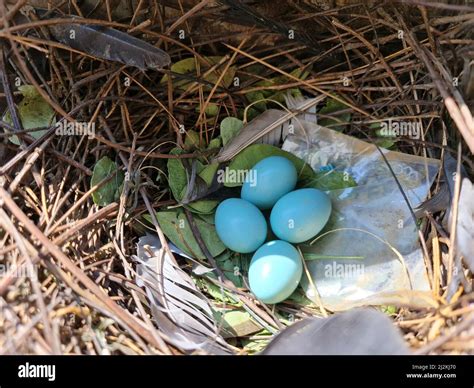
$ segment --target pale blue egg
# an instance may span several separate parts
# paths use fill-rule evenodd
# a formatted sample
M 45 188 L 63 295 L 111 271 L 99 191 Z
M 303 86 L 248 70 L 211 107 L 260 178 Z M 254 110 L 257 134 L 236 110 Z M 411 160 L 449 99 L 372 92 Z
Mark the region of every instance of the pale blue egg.
M 309 240 L 317 235 L 323 228 L 326 224 L 330 216 L 332 207 L 330 199 L 327 194 L 319 190 L 311 188 L 306 188 L 293 191 L 280 198 L 273 208 L 270 217 L 270 222 L 272 230 L 277 237 L 283 240 L 293 243 L 298 243 Z
M 215 226 L 217 234 L 225 246 L 236 252 L 245 253 L 253 252 L 263 244 L 267 235 L 267 223 L 261 211 L 254 205 L 247 201 L 237 198 L 230 198 L 220 203 L 217 208 L 215 215 Z
M 246 200 L 254 204 L 261 209 L 270 209 L 281 197 L 295 188 L 297 181 L 297 172 L 295 166 L 289 159 L 279 156 L 272 156 L 261 160 L 248 172 L 241 191 L 241 198 Z
M 286 299 L 294 292 L 298 285 L 302 275 L 303 267 L 300 255 L 296 248 L 287 242 L 279 240 L 275 240 L 266 243 L 259 248 L 253 255 L 249 268 L 248 276 L 250 289 L 258 299 L 267 304 L 273 304 L 278 303 Z

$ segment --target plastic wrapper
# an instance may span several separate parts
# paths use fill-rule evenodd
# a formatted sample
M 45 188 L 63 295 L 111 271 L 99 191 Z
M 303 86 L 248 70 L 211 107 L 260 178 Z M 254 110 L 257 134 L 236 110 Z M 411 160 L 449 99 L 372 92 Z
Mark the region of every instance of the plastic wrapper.
M 343 310 L 362 305 L 407 305 L 423 307 L 437 305 L 432 298 L 424 260 L 418 239 L 418 232 L 408 205 L 381 154 L 375 145 L 309 122 L 299 120 L 295 127 L 299 128 L 284 141 L 283 148 L 305 160 L 316 172 L 325 170 L 328 175 L 335 173 L 356 181 L 356 187 L 327 191 L 332 200 L 333 210 L 330 220 L 321 233 L 312 241 L 300 246 L 305 256 L 309 276 L 303 275 L 302 284 L 309 299 L 322 301 L 325 307 L 331 310 Z M 381 149 L 396 176 L 412 207 L 416 207 L 425 199 L 437 173 L 439 164 L 437 160 Z

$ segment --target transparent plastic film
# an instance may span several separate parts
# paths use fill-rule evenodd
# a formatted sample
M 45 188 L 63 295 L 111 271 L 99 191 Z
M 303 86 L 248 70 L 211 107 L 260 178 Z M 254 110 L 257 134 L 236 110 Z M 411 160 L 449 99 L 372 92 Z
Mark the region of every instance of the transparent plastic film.
M 387 164 L 375 145 L 318 125 L 300 120 L 295 125 L 295 133 L 287 137 L 282 148 L 305 160 L 317 172 L 324 171 L 328 174 L 339 173 L 355 181 L 356 187 L 327 191 L 332 201 L 333 211 L 329 222 L 316 238 L 300 246 L 303 253 L 311 280 L 303 275 L 302 285 L 311 301 L 319 297 L 326 308 L 333 310 L 343 310 L 362 305 L 415 305 L 420 307 L 435 304 L 430 295 L 425 263 L 419 243 L 417 229 L 408 205 Z M 438 160 L 381 149 L 412 207 L 419 205 L 426 197 L 438 171 L 439 164 Z

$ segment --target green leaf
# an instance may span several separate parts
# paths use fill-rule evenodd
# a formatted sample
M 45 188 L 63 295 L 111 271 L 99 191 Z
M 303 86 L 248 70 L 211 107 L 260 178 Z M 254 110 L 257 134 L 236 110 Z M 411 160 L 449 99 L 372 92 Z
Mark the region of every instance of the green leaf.
M 179 74 L 185 74 L 190 73 L 196 70 L 196 60 L 193 56 L 179 61 L 172 64 L 170 68 L 171 72 Z M 180 89 L 186 89 L 187 86 L 189 86 L 189 81 L 181 79 L 173 81 L 173 87 Z M 161 83 L 164 83 L 168 81 L 168 75 L 166 74 L 161 78 Z
M 185 74 L 190 72 L 196 69 L 196 59 L 193 57 L 189 57 L 191 58 L 186 58 L 177 62 L 173 63 L 171 66 L 171 71 L 180 74 Z
M 279 91 L 274 94 L 271 95 L 267 98 L 270 100 L 275 101 L 281 104 L 284 104 L 285 102 L 285 95 L 286 91 Z
M 387 133 L 381 129 L 382 125 L 380 122 L 374 122 L 369 125 L 369 128 L 374 131 L 377 137 L 374 141 L 375 144 L 382 148 L 391 149 L 395 148 L 394 146 L 396 143 L 396 138 Z
M 191 211 L 198 214 L 209 214 L 213 213 L 219 202 L 216 200 L 212 200 L 202 199 L 187 204 L 186 207 Z M 199 172 L 198 175 L 205 183 L 209 188 L 211 185 L 219 165 L 218 163 L 214 163 L 206 166 L 199 164 L 200 166 L 198 169 Z M 185 194 L 183 193 L 181 197 Z M 186 187 L 183 189 L 186 190 Z
M 207 116 L 214 117 L 218 115 L 219 109 L 219 105 L 214 103 L 209 103 L 206 108 L 205 113 Z M 197 106 L 195 109 L 196 112 L 199 113 L 201 112 L 201 106 Z
M 216 262 L 221 262 L 231 258 L 231 257 L 236 253 L 232 251 L 227 249 L 228 250 L 226 250 L 217 256 L 215 258 Z
M 207 149 L 213 149 L 220 148 L 222 146 L 222 142 L 220 137 L 217 137 L 213 139 L 209 142 Z
M 326 118 L 321 118 L 318 122 L 319 125 L 338 131 L 343 131 L 345 127 L 345 124 L 349 123 L 351 118 L 351 114 L 352 113 L 348 112 L 343 114 L 334 115 L 334 118 L 330 117 Z M 329 115 L 334 114 L 342 110 L 347 109 L 347 106 L 334 99 L 329 98 L 326 103 L 324 107 L 320 109 L 319 114 L 322 115 Z
M 204 214 L 212 214 L 219 203 L 219 201 L 215 200 L 208 200 L 202 199 L 204 200 L 198 200 L 190 203 L 185 206 L 191 211 L 195 213 Z
M 245 67 L 238 70 L 238 75 L 240 79 L 240 83 L 254 83 L 259 79 L 261 79 L 262 75 L 266 72 L 268 68 L 258 63 L 253 64 Z
M 213 163 L 206 166 L 200 171 L 198 175 L 205 181 L 208 186 L 211 186 L 213 180 L 219 166 L 219 163 Z
M 222 324 L 223 336 L 227 338 L 232 337 L 243 337 L 259 331 L 263 328 L 254 321 L 248 312 L 240 310 L 231 310 L 224 312 L 218 312 L 218 317 L 216 317 L 217 321 Z
M 236 287 L 244 287 L 245 285 L 243 281 L 242 276 L 247 276 L 248 268 L 250 260 L 245 256 L 238 253 L 230 252 L 230 255 L 220 255 L 223 257 L 216 258 L 216 262 L 218 266 L 223 272 L 227 279 L 233 282 Z
M 169 184 L 172 194 L 176 201 L 181 202 L 183 194 L 187 185 L 187 177 L 186 170 L 181 160 L 176 158 L 168 159 L 167 165 L 168 171 L 168 176 Z M 175 148 L 170 151 L 170 154 L 177 155 L 181 154 L 182 150 L 178 148 Z
M 272 89 L 258 91 L 252 93 L 259 93 L 261 94 L 246 96 L 249 100 L 253 99 L 258 100 L 262 98 L 266 98 L 269 100 L 275 101 L 281 104 L 286 104 L 285 95 L 286 93 L 290 93 L 294 97 L 303 96 L 299 88 L 290 88 L 292 89 L 280 90 L 276 91 Z M 271 79 L 259 81 L 256 85 L 263 87 L 270 87 L 279 85 L 283 85 L 289 83 L 294 82 L 294 79 L 284 75 L 280 75 Z M 303 72 L 302 68 L 297 68 L 290 72 L 291 75 L 300 79 L 305 80 L 309 76 L 310 72 L 308 71 Z M 266 110 L 266 104 L 265 107 L 260 106 L 260 110 Z
M 243 349 L 250 355 L 257 354 L 263 351 L 269 343 L 273 336 L 269 335 L 268 338 L 261 338 L 253 340 L 245 339 L 241 340 L 244 347 Z
M 382 134 L 378 132 L 381 128 L 381 122 L 374 122 L 369 124 L 369 128 L 376 131 L 377 136 L 383 136 Z
M 172 72 L 180 74 L 193 74 L 197 76 L 196 60 L 193 56 L 174 63 L 171 67 Z M 203 74 L 217 63 L 221 62 L 222 57 L 218 56 L 211 56 L 209 57 L 204 57 L 204 61 L 208 63 L 200 63 L 200 74 Z M 216 84 L 225 66 L 225 62 L 214 70 L 205 76 L 204 75 L 204 80 L 208 81 L 209 83 Z M 221 81 L 220 85 L 226 88 L 230 86 L 234 78 L 236 70 L 235 66 L 231 66 L 223 77 Z M 182 90 L 187 88 L 191 81 L 183 80 L 176 80 L 173 86 Z M 165 74 L 161 80 L 161 83 L 166 83 L 169 77 Z M 209 90 L 212 88 L 206 85 L 205 90 Z
M 296 168 L 299 176 L 299 180 L 309 180 L 315 177 L 315 173 L 309 165 L 299 158 L 294 155 L 279 148 L 266 144 L 254 144 L 249 146 L 235 156 L 226 171 L 224 185 L 228 187 L 234 187 L 242 185 L 246 172 L 252 168 L 256 163 L 265 158 L 271 156 L 280 156 L 285 157 L 292 161 Z
M 230 66 L 226 73 L 224 75 L 221 81 L 220 85 L 227 88 L 231 85 L 234 80 L 236 70 L 236 66 Z M 213 84 L 216 84 L 224 69 L 227 63 L 225 62 L 215 70 L 203 78 Z M 209 61 L 212 66 L 222 61 L 222 57 L 218 56 L 205 57 L 205 59 Z M 204 72 L 201 67 L 201 73 L 205 73 Z M 206 66 L 207 69 L 210 68 Z
M 234 117 L 227 117 L 222 120 L 220 127 L 220 132 L 222 140 L 224 146 L 238 134 L 244 125 L 242 120 Z
M 263 89 L 258 91 L 252 92 L 250 93 L 257 93 L 257 95 L 262 95 L 262 97 L 267 98 L 273 95 L 276 92 L 272 89 L 269 88 L 275 86 L 278 84 L 275 80 L 276 79 L 270 79 L 266 80 L 263 80 L 256 83 L 256 86 L 261 87 L 265 87 L 269 89 Z
M 378 145 L 379 147 L 387 149 L 392 149 L 392 147 L 396 144 L 396 140 L 395 139 L 385 138 L 378 138 L 374 140 L 374 143 Z
M 307 187 L 314 188 L 326 191 L 327 190 L 334 190 L 343 189 L 351 187 L 356 187 L 357 184 L 353 177 L 348 173 L 334 170 L 324 171 L 318 172 L 314 178 L 303 183 L 303 187 Z
M 117 169 L 116 163 L 106 156 L 105 156 L 96 163 L 94 167 L 90 183 L 92 187 L 98 184 L 105 179 L 113 175 L 115 176 L 104 184 L 93 193 L 92 196 L 94 203 L 99 206 L 105 206 L 115 201 L 119 198 L 124 178 L 124 174 L 123 171 Z
M 169 240 L 179 248 L 191 256 L 197 259 L 205 260 L 206 258 L 195 238 L 184 213 L 182 209 L 177 209 L 170 211 L 161 211 L 156 213 L 157 220 L 163 232 Z M 217 235 L 214 225 L 208 224 L 198 217 L 194 217 L 195 224 L 200 233 L 204 243 L 212 256 L 214 257 L 223 252 L 226 248 Z M 143 216 L 150 222 L 150 216 Z
M 193 130 L 189 130 L 186 134 L 184 145 L 184 147 L 187 151 L 197 149 L 199 148 L 200 140 L 200 134 Z
M 202 213 L 196 212 L 196 214 L 195 215 L 205 222 L 213 225 L 215 224 L 215 214 L 214 212 L 210 213 Z
M 200 290 L 206 293 L 214 300 L 218 302 L 235 305 L 241 304 L 236 300 L 234 298 L 229 292 L 221 288 L 210 281 L 203 277 L 198 278 L 193 276 L 193 278 Z
M 246 111 L 246 121 L 249 122 L 253 120 L 254 118 L 258 117 L 261 113 L 262 112 L 252 107 Z M 238 112 L 240 117 L 244 118 L 244 110 L 242 110 Z
M 300 79 L 301 80 L 306 80 L 310 74 L 310 71 L 303 71 L 303 69 L 301 68 L 295 68 L 290 74 Z
M 254 91 L 252 92 L 246 93 L 245 97 L 246 97 L 249 103 L 255 103 L 253 104 L 252 105 L 252 109 L 253 108 L 261 112 L 265 111 L 267 108 L 266 102 L 265 100 L 265 96 L 262 91 Z
M 395 315 L 397 312 L 397 307 L 392 305 L 388 305 L 386 306 L 381 306 L 380 309 L 381 311 L 390 316 Z
M 196 174 L 193 185 L 190 192 L 188 192 L 189 187 L 188 176 L 186 179 L 186 183 L 182 189 L 182 192 L 174 198 L 179 198 L 179 202 L 187 205 L 195 203 L 195 204 L 200 200 L 204 200 L 208 194 L 209 184 L 199 175 L 202 173 L 206 179 L 212 179 L 212 177 L 207 175 L 211 173 L 214 167 L 208 169 L 202 162 L 197 159 L 189 161 L 195 166 L 196 170 Z M 209 212 L 209 210 L 200 210 L 200 207 L 204 206 L 206 209 L 212 201 L 208 201 L 209 204 L 204 203 L 198 204 L 195 207 L 191 206 L 191 210 L 195 209 L 198 212 Z M 186 177 L 193 172 L 190 171 L 186 172 L 186 168 L 185 170 Z M 181 163 L 184 169 L 184 162 Z M 214 208 L 215 204 L 211 206 Z
M 55 111 L 48 103 L 38 92 L 36 88 L 32 85 L 22 85 L 18 87 L 23 97 L 22 101 L 18 104 L 17 109 L 20 121 L 24 130 L 27 130 L 37 128 L 49 128 L 55 122 Z M 44 129 L 42 130 L 34 131 L 29 133 L 33 138 L 38 139 L 48 131 Z M 13 125 L 12 119 L 9 111 L 4 115 L 3 120 L 8 124 Z M 8 140 L 17 145 L 21 144 L 17 136 L 12 136 Z
M 288 83 L 292 83 L 296 81 L 292 78 L 285 75 L 280 75 L 270 80 L 275 85 L 280 85 Z M 304 80 L 309 76 L 310 72 L 308 71 L 304 71 L 304 73 L 302 68 L 298 67 L 289 73 L 291 75 L 301 80 Z

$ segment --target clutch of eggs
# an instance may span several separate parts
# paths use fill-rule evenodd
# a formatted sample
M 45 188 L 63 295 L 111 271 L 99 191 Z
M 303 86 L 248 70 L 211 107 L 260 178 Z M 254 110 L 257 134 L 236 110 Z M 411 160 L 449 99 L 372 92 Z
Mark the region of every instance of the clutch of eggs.
M 323 192 L 314 188 L 295 189 L 297 182 L 297 171 L 294 165 L 289 159 L 279 156 L 273 156 L 260 160 L 248 173 L 241 190 L 241 199 L 235 198 L 227 199 L 220 203 L 216 210 L 215 219 L 216 232 L 226 247 L 236 252 L 245 253 L 254 252 L 249 268 L 249 286 L 255 296 L 263 302 L 271 304 L 278 303 L 289 297 L 296 290 L 302 275 L 302 258 L 297 249 L 292 245 L 306 241 L 316 236 L 325 226 L 330 216 L 332 208 L 330 198 Z M 265 243 L 267 236 L 267 222 L 261 210 L 271 209 L 270 220 L 271 229 L 278 239 Z
M 294 189 L 297 182 L 297 172 L 295 167 L 289 159 L 279 156 L 272 156 L 264 159 L 257 163 L 248 173 L 241 190 L 241 198 L 252 203 L 262 210 L 271 208 L 281 197 Z

